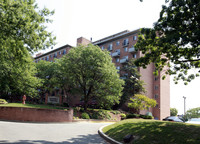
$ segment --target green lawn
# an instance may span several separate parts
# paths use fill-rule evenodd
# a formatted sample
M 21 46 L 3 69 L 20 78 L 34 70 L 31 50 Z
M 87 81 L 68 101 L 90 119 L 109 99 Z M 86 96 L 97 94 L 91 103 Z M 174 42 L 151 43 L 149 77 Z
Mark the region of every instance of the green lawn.
M 133 119 L 127 119 L 129 120 L 124 120 L 108 126 L 103 129 L 103 132 L 112 138 L 118 141 L 123 142 L 123 137 L 128 134 L 133 134 L 138 139 L 134 141 L 134 144 L 200 144 L 200 125 L 195 125 L 182 123 L 174 122 L 166 122 L 153 120 Z
M 0 104 L 0 106 L 16 107 L 20 107 L 33 108 L 37 108 L 52 109 L 57 109 L 64 110 L 67 108 L 62 107 L 47 105 L 43 105 L 29 104 L 15 103 L 10 103 L 6 104 Z

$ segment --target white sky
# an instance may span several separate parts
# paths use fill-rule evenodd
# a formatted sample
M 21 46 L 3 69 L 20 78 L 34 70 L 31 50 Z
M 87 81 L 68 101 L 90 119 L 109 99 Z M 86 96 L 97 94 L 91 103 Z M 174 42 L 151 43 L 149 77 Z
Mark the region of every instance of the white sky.
M 52 18 L 54 22 L 48 26 L 48 30 L 53 32 L 57 39 L 57 45 L 53 48 L 57 48 L 64 45 L 68 44 L 72 46 L 76 46 L 76 39 L 82 36 L 90 40 L 91 36 L 94 41 L 105 37 L 122 31 L 127 29 L 129 30 L 133 30 L 144 27 L 152 27 L 154 22 L 159 18 L 159 14 L 161 10 L 162 6 L 165 2 L 165 0 L 144 0 L 141 2 L 138 0 L 36 0 L 40 8 L 46 7 L 51 10 L 55 10 L 55 14 Z M 184 107 L 184 103 L 183 96 L 186 96 L 186 110 L 191 108 L 200 107 L 200 95 L 198 89 L 198 83 L 200 79 L 196 79 L 190 83 L 186 86 L 180 81 L 178 85 L 173 84 L 173 76 L 171 76 L 171 80 L 170 89 L 171 99 L 170 104 L 172 108 L 178 108 L 179 114 L 183 114 Z M 50 49 L 45 51 L 52 50 Z

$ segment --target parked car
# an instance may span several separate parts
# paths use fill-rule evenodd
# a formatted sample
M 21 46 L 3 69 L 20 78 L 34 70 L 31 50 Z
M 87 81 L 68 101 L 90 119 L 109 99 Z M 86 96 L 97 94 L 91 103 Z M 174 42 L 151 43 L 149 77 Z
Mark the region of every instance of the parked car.
M 178 122 L 183 122 L 181 119 L 176 116 L 171 116 L 164 118 L 163 121 L 167 121 Z
M 200 118 L 193 118 L 189 119 L 186 123 L 193 124 L 200 124 Z

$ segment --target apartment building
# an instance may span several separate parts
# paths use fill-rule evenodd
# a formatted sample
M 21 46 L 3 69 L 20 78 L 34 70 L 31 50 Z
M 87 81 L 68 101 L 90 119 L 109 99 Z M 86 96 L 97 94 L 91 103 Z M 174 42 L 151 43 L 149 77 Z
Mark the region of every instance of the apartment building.
M 59 59 L 60 58 L 64 55 L 65 55 L 69 52 L 70 48 L 71 48 L 73 47 L 69 45 L 65 45 L 63 46 L 58 48 L 43 54 L 44 53 L 39 53 L 35 55 L 37 56 L 33 59 L 36 59 L 34 60 L 36 63 L 40 61 L 40 60 L 44 60 L 52 62 L 54 61 L 54 57 L 55 58 Z
M 138 39 L 138 35 L 139 29 L 138 30 L 130 31 L 126 30 L 107 37 L 101 39 L 91 43 L 95 44 L 93 45 L 98 45 L 102 50 L 107 49 L 112 57 L 112 62 L 116 64 L 116 69 L 118 69 L 121 74 L 121 78 L 124 79 L 127 77 L 126 73 L 120 72 L 120 69 L 124 66 L 132 59 L 136 59 L 144 55 L 140 51 L 136 51 L 134 47 Z M 146 69 L 141 68 L 137 68 L 141 75 L 140 79 L 144 81 L 146 83 L 145 88 L 147 92 L 145 94 L 147 97 L 155 99 L 157 103 L 156 107 L 148 109 L 153 114 L 154 118 L 158 119 L 162 119 L 170 115 L 170 78 L 168 75 L 165 80 L 162 80 L 162 76 L 164 73 L 163 71 L 159 72 L 159 76 L 154 76 L 152 72 L 156 70 L 153 63 L 149 64 Z M 77 38 L 77 43 L 82 44 L 84 44 L 80 42 L 88 42 L 88 40 L 86 40 L 82 37 L 78 39 Z M 145 110 L 140 113 L 144 114 L 148 111 L 147 110 Z
M 123 66 L 127 65 L 128 61 L 132 59 L 136 59 L 144 55 L 140 51 L 136 51 L 134 47 L 138 39 L 138 34 L 139 30 L 130 31 L 126 30 L 115 34 L 101 39 L 94 42 L 92 42 L 82 37 L 78 38 L 77 41 L 77 45 L 80 44 L 86 45 L 90 43 L 97 45 L 103 50 L 106 49 L 109 51 L 112 58 L 112 62 L 115 63 L 116 67 L 119 71 L 119 74 Z M 141 75 L 141 79 L 147 84 L 143 87 L 145 87 L 147 92 L 145 94 L 147 97 L 155 99 L 157 103 L 156 107 L 152 108 L 151 107 L 148 111 L 153 112 L 152 113 L 155 119 L 162 119 L 170 115 L 170 79 L 168 75 L 164 81 L 161 77 L 163 73 L 164 72 L 160 71 L 158 76 L 153 76 L 153 72 L 155 69 L 153 62 L 152 64 L 148 65 L 146 69 L 141 68 L 137 68 Z M 51 51 L 45 54 L 37 55 L 35 58 L 35 62 L 37 62 L 41 60 L 53 61 L 54 58 L 59 58 L 63 56 L 65 54 L 67 54 L 71 47 L 70 45 L 66 45 L 64 46 L 59 48 Z M 65 101 L 61 96 L 62 92 L 61 91 L 59 96 L 56 96 L 56 94 L 46 94 L 46 97 L 45 102 L 62 103 Z M 74 105 L 79 102 L 80 102 L 78 98 L 76 96 L 73 101 L 73 105 Z M 127 75 L 123 73 L 121 73 L 121 79 L 125 79 Z M 140 112 L 144 115 L 147 111 L 145 110 Z

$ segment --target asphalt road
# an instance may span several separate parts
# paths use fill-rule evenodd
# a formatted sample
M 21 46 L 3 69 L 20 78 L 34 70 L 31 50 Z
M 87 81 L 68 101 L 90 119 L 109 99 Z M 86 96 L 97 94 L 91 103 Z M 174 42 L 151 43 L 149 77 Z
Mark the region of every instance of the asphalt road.
M 7 144 L 39 144 L 106 144 L 106 143 L 98 134 L 98 129 L 102 126 L 111 124 L 109 123 L 99 123 L 85 122 L 63 123 L 30 123 L 12 122 L 0 121 L 0 143 Z

